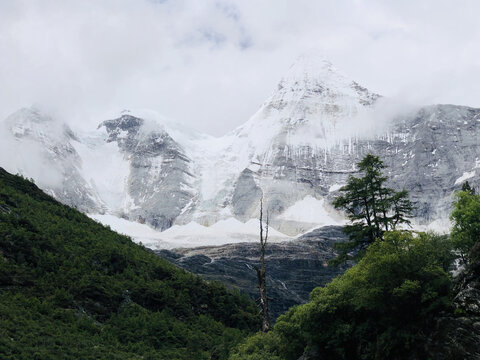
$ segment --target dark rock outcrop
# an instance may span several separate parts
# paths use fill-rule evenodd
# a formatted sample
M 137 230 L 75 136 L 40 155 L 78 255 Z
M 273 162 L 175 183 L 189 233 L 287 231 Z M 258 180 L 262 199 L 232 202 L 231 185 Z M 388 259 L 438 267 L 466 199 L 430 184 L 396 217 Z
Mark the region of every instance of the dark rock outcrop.
M 271 297 L 270 304 L 270 312 L 273 320 L 294 305 L 304 303 L 309 300 L 309 294 L 313 288 L 324 285 L 346 270 L 350 265 L 338 267 L 328 267 L 328 260 L 336 256 L 333 245 L 346 239 L 340 227 L 328 226 L 312 231 L 293 241 L 267 244 L 266 253 L 268 296 Z M 172 251 L 164 250 L 154 252 L 160 256 L 187 270 L 200 275 L 209 280 L 216 280 L 239 289 L 255 299 L 258 297 L 257 281 L 255 267 L 259 265 L 259 245 L 255 243 L 230 244 L 216 247 L 203 247 L 191 249 L 176 249 Z

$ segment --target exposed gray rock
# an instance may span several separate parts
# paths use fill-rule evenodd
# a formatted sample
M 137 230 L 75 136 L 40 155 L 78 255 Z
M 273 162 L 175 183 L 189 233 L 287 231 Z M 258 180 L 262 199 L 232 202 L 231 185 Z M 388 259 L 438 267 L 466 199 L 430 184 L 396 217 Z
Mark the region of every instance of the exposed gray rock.
M 7 214 L 11 213 L 11 209 L 5 205 L 0 204 L 0 212 L 6 214 Z
M 428 223 L 440 219 L 447 219 L 452 208 L 453 192 L 461 188 L 463 177 L 476 187 L 480 186 L 480 109 L 449 105 L 436 105 L 420 109 L 412 115 L 397 119 L 385 135 L 344 140 L 321 153 L 315 146 L 307 145 L 300 147 L 288 144 L 281 136 L 277 137 L 269 150 L 269 160 L 255 174 L 263 179 L 271 178 L 273 182 L 282 180 L 290 183 L 292 191 L 308 194 L 308 189 L 300 189 L 292 184 L 300 184 L 310 189 L 310 193 L 319 198 L 324 197 L 332 198 L 336 193 L 329 190 L 335 184 L 345 184 L 349 175 L 356 175 L 355 165 L 368 153 L 378 155 L 386 164 L 391 187 L 408 190 L 416 209 L 414 213 L 420 223 Z
M 448 219 L 454 191 L 459 189 L 466 178 L 475 186 L 480 186 L 480 109 L 451 105 L 434 105 L 383 116 L 380 111 L 386 102 L 378 104 L 380 97 L 348 79 L 336 70 L 329 62 L 301 59 L 286 75 L 274 93 L 251 119 L 233 133 L 238 144 L 235 148 L 250 152 L 251 163 L 244 165 L 252 170 L 256 183 L 240 181 L 242 174 L 236 184 L 245 194 L 260 185 L 273 216 L 272 224 L 276 227 L 275 216 L 283 212 L 296 201 L 310 195 L 318 199 L 326 198 L 331 201 L 338 193 L 339 185 L 345 184 L 349 176 L 358 174 L 355 166 L 368 152 L 377 155 L 386 163 L 391 187 L 408 190 L 415 207 L 416 223 L 429 224 L 435 221 Z M 245 201 L 259 201 L 252 197 L 242 199 L 242 208 L 249 208 Z M 238 197 L 232 197 L 233 207 Z
M 237 181 L 232 198 L 232 206 L 234 215 L 242 221 L 246 221 L 251 218 L 258 205 L 259 200 L 262 196 L 262 190 L 256 184 L 252 171 L 248 169 L 244 169 L 240 175 Z
M 194 193 L 191 186 L 193 176 L 190 172 L 190 160 L 184 153 L 183 149 L 166 132 L 155 128 L 146 130 L 143 128 L 145 120 L 128 115 L 122 115 L 120 118 L 103 122 L 100 126 L 104 126 L 108 134 L 107 142 L 115 141 L 130 161 L 130 171 L 127 190 L 129 195 L 133 201 L 134 205 L 125 215 L 132 220 L 142 219 L 153 227 L 164 230 L 172 226 L 174 220 L 187 210 L 188 205 L 193 207 Z
M 351 264 L 336 268 L 328 266 L 328 260 L 336 256 L 333 245 L 346 239 L 340 227 L 329 226 L 314 230 L 293 241 L 277 243 L 268 243 L 266 248 L 267 288 L 268 296 L 272 298 L 270 305 L 271 316 L 275 319 L 293 305 L 304 303 L 308 301 L 311 290 L 316 287 L 324 285 L 346 270 Z M 209 280 L 218 280 L 229 286 L 238 288 L 254 299 L 258 298 L 258 293 L 255 266 L 259 266 L 259 245 L 255 243 L 241 243 L 212 247 L 203 247 L 192 249 L 176 249 L 172 251 L 165 250 L 155 251 L 156 254 L 187 270 L 200 275 Z
M 395 187 L 407 189 L 414 203 L 417 207 L 416 216 L 428 221 L 447 217 L 452 208 L 453 191 L 460 189 L 463 183 L 462 176 L 475 186 L 480 185 L 480 173 L 477 169 L 480 164 L 480 109 L 449 105 L 436 105 L 420 109 L 414 117 L 405 119 L 403 123 L 397 127 L 399 133 L 408 134 L 405 140 L 398 140 L 383 150 L 378 150 L 378 154 L 386 159 L 386 163 L 389 167 L 389 174 Z

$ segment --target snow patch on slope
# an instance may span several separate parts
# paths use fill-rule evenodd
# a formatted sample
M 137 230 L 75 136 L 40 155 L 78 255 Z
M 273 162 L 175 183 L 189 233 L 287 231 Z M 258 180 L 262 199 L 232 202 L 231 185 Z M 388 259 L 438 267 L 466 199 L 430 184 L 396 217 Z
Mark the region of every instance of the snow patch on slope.
M 337 191 L 344 186 L 346 185 L 344 184 L 334 184 L 329 187 L 329 192 L 333 192 Z
M 86 214 L 91 218 L 104 225 L 109 226 L 112 230 L 124 235 L 131 237 L 135 242 L 140 243 L 147 247 L 155 249 L 162 248 L 171 248 L 174 246 L 163 241 L 160 236 L 160 232 L 146 225 L 124 219 L 113 215 L 93 214 Z
M 105 225 L 109 226 L 112 230 L 131 237 L 135 242 L 140 243 L 149 248 L 156 249 L 169 249 L 183 247 L 188 248 L 202 246 L 212 246 L 243 242 L 257 242 L 259 235 L 259 225 L 258 220 L 252 219 L 245 223 L 243 223 L 233 218 L 222 220 L 209 227 L 203 226 L 193 221 L 185 225 L 175 225 L 163 232 L 157 231 L 147 225 L 134 222 L 111 215 L 93 214 L 88 214 L 91 218 Z M 269 227 L 269 240 L 273 242 L 285 241 L 292 238 Z
M 243 223 L 233 218 L 229 218 L 218 222 L 209 227 L 203 226 L 195 222 L 191 222 L 185 225 L 175 225 L 165 231 L 161 235 L 162 239 L 169 243 L 175 244 L 175 247 L 191 247 L 221 245 L 230 243 L 251 242 L 258 242 L 259 234 L 259 225 L 258 220 L 252 219 L 245 223 Z M 275 242 L 289 240 L 290 237 L 269 227 L 269 241 Z
M 469 179 L 474 177 L 476 175 L 476 171 L 474 170 L 470 172 L 464 172 L 462 176 L 457 179 L 456 180 L 454 184 L 454 185 L 458 185 L 463 183 L 465 181 Z
M 279 216 L 280 219 L 293 221 L 314 223 L 320 226 L 331 225 L 342 225 L 346 223 L 345 218 L 338 212 L 326 203 L 325 199 L 317 199 L 309 195 L 302 200 L 298 201 Z

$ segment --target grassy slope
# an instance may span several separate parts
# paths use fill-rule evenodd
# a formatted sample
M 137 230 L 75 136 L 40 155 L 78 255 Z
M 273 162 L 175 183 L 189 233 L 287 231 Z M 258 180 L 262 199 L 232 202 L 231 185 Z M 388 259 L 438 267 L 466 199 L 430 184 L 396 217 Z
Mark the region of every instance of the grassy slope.
M 205 283 L 198 277 L 176 268 L 130 240 L 93 221 L 81 213 L 59 203 L 23 178 L 9 174 L 0 168 L 0 358 L 25 359 L 136 359 L 192 359 L 225 358 L 230 348 L 258 326 L 256 306 L 244 297 L 230 292 L 217 283 Z

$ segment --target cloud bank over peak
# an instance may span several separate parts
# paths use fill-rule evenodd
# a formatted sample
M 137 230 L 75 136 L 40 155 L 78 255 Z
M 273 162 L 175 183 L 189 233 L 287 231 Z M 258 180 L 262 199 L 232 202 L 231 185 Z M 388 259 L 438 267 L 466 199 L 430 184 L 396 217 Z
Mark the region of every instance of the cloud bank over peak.
M 355 80 L 377 93 L 423 103 L 452 103 L 480 106 L 477 94 L 480 90 L 480 24 L 476 19 L 480 6 L 477 1 L 465 1 L 460 4 L 446 1 L 425 1 L 420 4 L 414 2 L 341 0 L 333 2 L 291 1 L 243 1 L 215 0 L 198 2 L 185 0 L 173 1 L 134 0 L 76 1 L 45 0 L 41 2 L 4 0 L 0 4 L 0 114 L 2 119 L 19 108 L 36 104 L 79 127 L 90 127 L 98 124 L 100 115 L 113 109 L 136 108 L 150 108 L 199 130 L 215 135 L 226 133 L 247 120 L 270 94 L 298 56 L 310 48 L 319 48 L 336 66 Z

